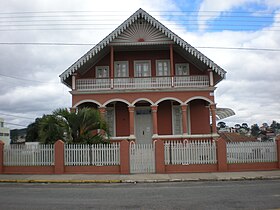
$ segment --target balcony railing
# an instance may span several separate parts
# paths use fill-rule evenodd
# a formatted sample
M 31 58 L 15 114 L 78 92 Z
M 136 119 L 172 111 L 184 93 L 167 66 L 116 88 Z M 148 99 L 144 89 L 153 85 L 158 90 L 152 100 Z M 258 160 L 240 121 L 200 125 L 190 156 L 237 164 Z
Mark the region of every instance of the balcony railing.
M 206 75 L 197 75 L 195 76 L 184 76 L 164 77 L 159 77 L 125 78 L 118 78 L 108 79 L 110 78 L 102 79 L 76 79 L 76 89 L 79 91 L 100 90 L 119 89 L 151 89 L 179 87 L 209 87 L 209 77 Z

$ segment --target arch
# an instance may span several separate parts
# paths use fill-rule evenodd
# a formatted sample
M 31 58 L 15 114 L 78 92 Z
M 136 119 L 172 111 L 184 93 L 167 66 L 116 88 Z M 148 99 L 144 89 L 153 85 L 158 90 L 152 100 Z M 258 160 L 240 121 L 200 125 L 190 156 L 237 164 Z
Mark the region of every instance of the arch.
M 80 101 L 76 103 L 73 107 L 74 108 L 76 108 L 80 105 L 84 103 L 89 103 L 87 102 L 91 103 L 94 103 L 98 105 L 100 108 L 102 106 L 101 103 L 97 102 L 99 101 L 89 99 L 85 99 L 85 100 Z
M 128 105 L 129 106 L 131 106 L 131 104 L 126 100 L 118 98 L 114 98 L 116 99 L 111 99 L 107 101 L 103 104 L 104 107 L 110 103 L 113 102 L 118 102 L 116 101 L 121 102 L 122 102 Z
M 154 105 L 153 101 L 149 100 L 151 99 L 143 98 L 139 98 L 134 101 L 132 103 L 133 107 L 137 102 L 142 101 L 147 101 L 148 102 L 152 105 Z
M 186 102 L 185 100 L 185 104 L 188 104 L 190 101 L 198 99 L 204 100 L 210 103 L 210 104 L 214 104 L 214 102 L 210 100 L 210 99 L 203 96 L 196 96 L 189 98 Z
M 172 100 L 176 101 L 181 104 L 184 104 L 182 101 L 176 98 L 172 97 L 164 97 L 166 98 L 162 98 L 155 103 L 155 105 L 157 105 L 161 102 L 167 100 Z

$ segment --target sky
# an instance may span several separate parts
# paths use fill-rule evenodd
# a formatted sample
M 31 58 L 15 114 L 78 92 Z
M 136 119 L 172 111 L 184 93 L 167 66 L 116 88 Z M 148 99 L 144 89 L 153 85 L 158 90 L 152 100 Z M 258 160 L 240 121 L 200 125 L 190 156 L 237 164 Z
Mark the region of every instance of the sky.
M 215 92 L 215 99 L 218 107 L 230 108 L 234 110 L 236 115 L 223 120 L 228 126 L 233 126 L 237 123 L 241 124 L 245 122 L 251 125 L 256 123 L 260 125 L 264 122 L 271 124 L 272 120 L 280 121 L 280 70 L 279 66 L 280 54 L 280 0 L 229 0 L 225 1 L 217 0 L 121 0 L 117 1 L 75 0 L 24 0 L 12 0 L 6 1 L 0 0 L 0 118 L 5 118 L 6 126 L 12 129 L 25 127 L 44 114 L 50 114 L 53 110 L 63 107 L 71 107 L 71 98 L 70 89 L 61 83 L 59 75 L 96 44 L 111 32 L 139 8 L 143 9 L 183 39 L 227 71 L 226 79 L 219 83 Z

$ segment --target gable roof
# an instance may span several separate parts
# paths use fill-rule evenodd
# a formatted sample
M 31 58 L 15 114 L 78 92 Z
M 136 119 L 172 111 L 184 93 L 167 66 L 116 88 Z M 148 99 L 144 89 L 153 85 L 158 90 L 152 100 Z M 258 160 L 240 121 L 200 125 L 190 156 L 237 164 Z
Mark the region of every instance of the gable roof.
M 132 25 L 138 20 L 144 19 L 148 24 L 149 29 L 154 28 L 153 32 L 157 35 L 159 39 L 167 38 L 174 43 L 180 46 L 184 50 L 202 62 L 219 75 L 223 78 L 225 77 L 226 71 L 224 70 L 210 59 L 193 47 L 170 30 L 150 15 L 141 8 L 132 15 L 118 27 L 106 37 L 91 49 L 60 75 L 61 81 L 67 85 L 65 81 L 66 79 L 78 70 L 91 59 L 93 59 L 96 55 L 110 44 L 116 44 L 121 41 L 125 37 L 125 33 L 127 33 Z M 143 42 L 139 41 L 133 43 L 140 45 L 151 44 L 151 42 Z

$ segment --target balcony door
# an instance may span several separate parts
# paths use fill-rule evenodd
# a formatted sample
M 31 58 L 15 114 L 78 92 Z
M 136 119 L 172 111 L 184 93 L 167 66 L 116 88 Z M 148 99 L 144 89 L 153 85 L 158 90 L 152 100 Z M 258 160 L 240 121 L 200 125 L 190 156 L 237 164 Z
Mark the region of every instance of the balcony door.
M 152 121 L 151 108 L 149 107 L 140 107 L 142 108 L 137 108 L 135 112 L 135 129 L 136 139 L 136 143 L 143 144 L 148 144 L 152 143 L 152 138 L 153 132 Z

